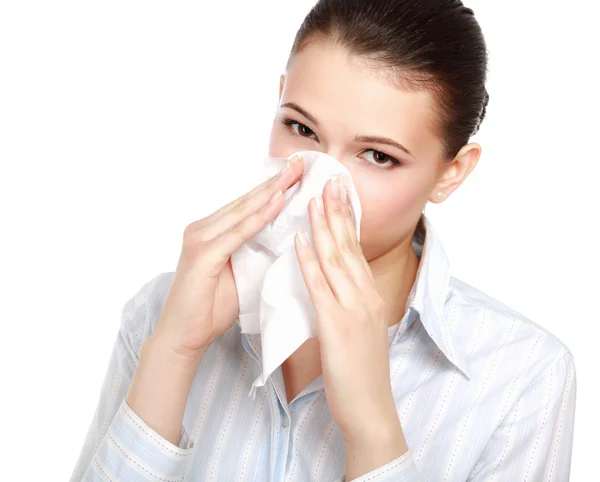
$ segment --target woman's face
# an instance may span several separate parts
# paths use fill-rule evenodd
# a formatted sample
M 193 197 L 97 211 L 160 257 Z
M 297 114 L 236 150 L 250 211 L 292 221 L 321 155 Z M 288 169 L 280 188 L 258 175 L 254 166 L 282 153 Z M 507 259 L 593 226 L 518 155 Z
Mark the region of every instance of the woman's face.
M 356 186 L 362 206 L 361 245 L 367 261 L 384 254 L 398 246 L 411 235 L 428 198 L 434 200 L 436 185 L 444 169 L 444 162 L 441 158 L 441 143 L 429 130 L 433 117 L 432 98 L 428 92 L 405 92 L 376 76 L 371 68 L 350 63 L 346 50 L 327 42 L 310 42 L 293 59 L 280 94 L 280 100 L 271 133 L 269 155 L 275 157 L 287 157 L 296 151 L 305 150 L 321 151 L 334 157 L 348 169 Z

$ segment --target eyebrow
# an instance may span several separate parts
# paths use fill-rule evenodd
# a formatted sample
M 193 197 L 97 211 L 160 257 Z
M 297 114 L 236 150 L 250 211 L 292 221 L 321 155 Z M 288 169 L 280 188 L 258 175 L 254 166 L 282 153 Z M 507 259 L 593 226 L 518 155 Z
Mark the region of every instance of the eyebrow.
M 395 147 L 403 151 L 409 155 L 414 158 L 414 157 L 407 148 L 393 140 L 388 138 L 376 136 L 355 136 L 355 142 L 372 143 L 376 143 L 388 145 Z
M 291 102 L 287 102 L 289 103 L 282 104 L 281 108 L 282 107 L 285 107 L 290 108 L 298 112 L 308 119 L 310 121 L 316 126 L 319 127 L 319 123 L 314 116 L 313 116 L 304 109 L 295 103 Z
M 355 136 L 355 142 L 370 143 L 375 143 L 393 146 L 403 151 L 414 158 L 414 157 L 409 150 L 399 143 L 389 138 L 378 136 Z M 294 102 L 288 102 L 281 105 L 282 108 L 289 108 L 295 110 L 306 118 L 317 127 L 319 127 L 319 123 L 315 117 Z

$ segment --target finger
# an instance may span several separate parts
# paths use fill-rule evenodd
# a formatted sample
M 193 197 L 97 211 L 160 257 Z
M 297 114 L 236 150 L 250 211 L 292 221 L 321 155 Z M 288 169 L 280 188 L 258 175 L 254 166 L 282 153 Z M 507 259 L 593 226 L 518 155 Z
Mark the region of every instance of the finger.
M 361 287 L 365 287 L 373 284 L 373 279 L 370 275 L 370 269 L 364 257 L 358 241 L 355 229 L 353 225 L 349 209 L 347 192 L 337 176 L 331 180 L 325 185 L 324 194 L 325 211 L 332 236 L 349 272 L 357 286 Z
M 316 196 L 309 204 L 309 216 L 312 230 L 316 253 L 323 273 L 331 289 L 339 303 L 344 307 L 349 307 L 356 298 L 356 286 L 350 274 L 347 270 L 345 262 L 338 250 L 329 228 L 326 216 L 324 212 L 322 196 Z
M 353 245 L 360 248 L 360 243 L 356 229 L 356 220 L 352 208 L 350 195 L 344 187 L 343 185 L 341 189 L 342 193 L 341 195 L 342 203 L 342 212 L 344 213 L 345 219 L 349 235 Z
M 372 284 L 374 284 L 375 280 L 370 266 L 364 255 L 357 232 L 356 221 L 352 208 L 350 195 L 342 185 L 342 193 L 341 197 L 342 201 L 342 211 L 344 214 L 349 236 L 350 236 L 351 244 L 356 248 L 356 253 L 362 264 Z
M 283 192 L 292 185 L 297 179 L 304 169 L 297 167 L 304 164 L 296 161 L 301 160 L 301 156 L 294 156 L 282 169 L 277 175 L 260 184 L 246 194 L 224 206 L 209 216 L 192 224 L 195 225 L 196 229 L 208 224 L 212 223 L 227 213 L 243 204 L 247 203 L 251 200 L 255 200 L 257 196 L 267 197 L 268 198 L 280 188 Z
M 320 314 L 330 312 L 333 307 L 340 307 L 322 271 L 318 261 L 309 245 L 306 233 L 301 232 L 296 234 L 294 241 L 297 256 L 302 275 L 318 318 Z
M 283 206 L 284 198 L 282 191 L 278 190 L 265 205 L 256 211 L 245 217 L 210 241 L 209 247 L 221 262 L 226 262 L 230 257 L 232 253 L 238 249 L 251 238 L 265 227 L 277 214 Z
M 361 262 L 371 282 L 374 283 L 374 277 L 369 264 L 364 255 L 357 232 L 356 223 L 356 219 L 352 209 L 350 193 L 349 194 L 342 184 L 341 189 L 342 211 L 345 217 L 345 221 L 349 236 L 352 244 L 356 250 L 357 255 Z
M 303 171 L 302 156 L 295 156 L 286 165 L 279 174 L 270 180 L 258 186 L 250 192 L 222 208 L 207 218 L 196 222 L 194 228 L 188 227 L 190 232 L 202 240 L 208 240 L 213 239 L 230 228 L 268 203 L 272 196 L 280 189 L 283 193 L 299 179 Z

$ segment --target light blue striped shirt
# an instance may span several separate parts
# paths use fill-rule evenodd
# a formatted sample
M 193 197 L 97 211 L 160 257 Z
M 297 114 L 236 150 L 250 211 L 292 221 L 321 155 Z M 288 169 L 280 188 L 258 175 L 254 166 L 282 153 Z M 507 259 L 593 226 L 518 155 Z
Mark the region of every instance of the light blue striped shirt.
M 545 329 L 496 300 L 449 275 L 448 259 L 429 220 L 423 215 L 423 230 L 417 230 L 412 244 L 421 261 L 402 321 L 388 328 L 392 390 L 409 450 L 406 454 L 354 480 L 378 482 L 389 481 L 567 481 L 569 477 L 577 380 L 572 355 L 564 344 Z M 124 306 L 121 323 L 95 415 L 70 481 L 303 481 L 344 482 L 345 454 L 342 436 L 328 409 L 321 375 L 288 403 L 280 366 L 257 392 L 255 401 L 248 397 L 253 381 L 262 373 L 260 335 L 241 335 L 238 321 L 208 349 L 198 369 L 187 401 L 179 446 L 175 446 L 153 431 L 129 408 L 124 399 L 135 369 L 142 344 L 156 324 L 175 273 L 161 273 L 141 287 Z

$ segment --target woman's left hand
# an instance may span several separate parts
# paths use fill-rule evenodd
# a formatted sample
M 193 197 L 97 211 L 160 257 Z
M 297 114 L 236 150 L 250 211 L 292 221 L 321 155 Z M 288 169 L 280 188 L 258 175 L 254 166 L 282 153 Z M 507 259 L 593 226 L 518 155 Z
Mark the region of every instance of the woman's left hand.
M 302 243 L 303 233 L 298 233 L 295 238 L 296 255 L 316 313 L 318 337 L 321 353 L 322 374 L 327 401 L 332 417 L 341 430 L 345 440 L 380 440 L 401 431 L 391 389 L 389 359 L 388 326 L 385 317 L 385 304 L 375 287 L 373 275 L 360 247 L 345 190 L 337 178 L 327 183 L 322 195 L 312 199 L 309 205 L 309 214 L 316 253 L 316 258 L 310 246 Z

